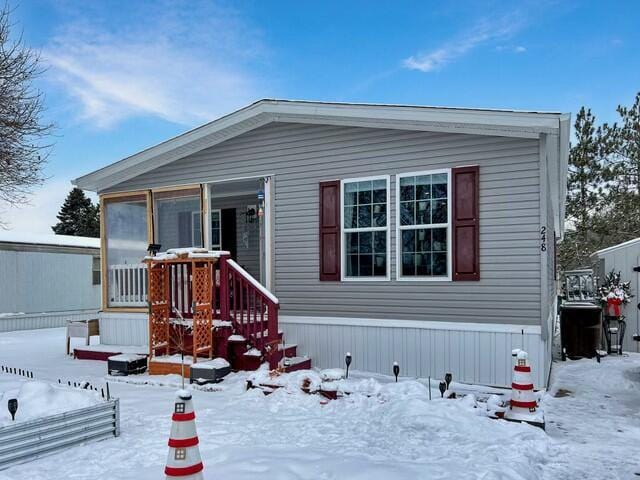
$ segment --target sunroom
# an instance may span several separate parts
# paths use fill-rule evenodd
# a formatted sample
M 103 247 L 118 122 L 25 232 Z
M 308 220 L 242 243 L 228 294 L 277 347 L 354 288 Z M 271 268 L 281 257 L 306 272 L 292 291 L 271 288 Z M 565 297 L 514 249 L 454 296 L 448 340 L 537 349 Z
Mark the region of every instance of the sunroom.
M 245 179 L 142 190 L 127 192 L 105 193 L 100 196 L 101 208 L 101 227 L 103 286 L 103 310 L 108 311 L 112 309 L 137 311 L 146 309 L 148 282 L 146 265 L 143 261 L 150 244 L 157 244 L 162 251 L 174 248 L 203 247 L 212 250 L 224 250 L 230 252 L 231 258 L 264 285 L 268 287 L 266 237 L 269 233 L 269 177 L 258 177 Z

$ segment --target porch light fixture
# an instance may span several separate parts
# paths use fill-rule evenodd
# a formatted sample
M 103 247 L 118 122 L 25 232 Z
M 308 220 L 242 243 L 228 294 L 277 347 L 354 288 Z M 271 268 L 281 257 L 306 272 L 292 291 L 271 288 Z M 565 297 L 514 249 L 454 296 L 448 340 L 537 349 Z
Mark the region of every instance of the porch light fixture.
M 445 382 L 443 381 L 442 380 L 439 384 L 439 390 L 441 394 L 441 398 L 445 397 L 444 396 L 445 391 L 447 390 L 447 386 Z
M 396 382 L 398 381 L 398 377 L 400 370 L 400 368 L 398 362 L 394 362 L 393 365 L 393 372 L 395 376 L 395 380 Z
M 255 218 L 256 212 L 255 208 L 249 207 L 247 207 L 247 209 L 245 213 L 246 221 L 246 223 L 253 223 Z
M 449 388 L 450 384 L 452 380 L 452 374 L 450 373 L 446 373 L 444 378 L 446 385 L 447 391 Z
M 352 357 L 350 352 L 347 352 L 345 358 L 346 369 L 346 373 L 345 378 L 348 378 L 349 370 L 350 365 L 352 361 Z
M 13 421 L 15 421 L 15 415 L 18 409 L 18 400 L 15 398 L 8 400 L 8 409 Z

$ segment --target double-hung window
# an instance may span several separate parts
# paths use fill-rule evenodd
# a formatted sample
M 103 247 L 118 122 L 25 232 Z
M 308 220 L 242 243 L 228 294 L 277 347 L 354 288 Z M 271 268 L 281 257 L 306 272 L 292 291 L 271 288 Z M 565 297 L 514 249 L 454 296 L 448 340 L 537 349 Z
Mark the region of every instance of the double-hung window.
M 357 179 L 347 179 L 342 181 L 342 271 L 344 280 L 389 280 L 389 176 L 380 176 Z
M 397 175 L 397 237 L 398 241 L 397 278 L 401 280 L 451 280 L 450 243 L 450 224 L 450 170 L 433 171 L 401 174 Z

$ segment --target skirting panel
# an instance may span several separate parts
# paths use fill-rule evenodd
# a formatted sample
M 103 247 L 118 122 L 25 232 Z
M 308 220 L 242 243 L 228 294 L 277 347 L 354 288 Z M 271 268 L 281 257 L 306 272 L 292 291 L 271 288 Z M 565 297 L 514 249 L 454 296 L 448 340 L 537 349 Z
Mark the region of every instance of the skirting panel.
M 148 315 L 145 313 L 128 313 L 106 312 L 100 312 L 100 340 L 102 344 L 123 346 L 130 345 L 148 345 Z
M 47 328 L 52 328 L 66 326 L 67 322 L 74 321 L 92 319 L 98 318 L 98 311 L 97 310 L 81 310 L 57 312 L 30 313 L 26 314 L 6 315 L 0 316 L 0 332 L 4 332 L 22 330 L 29 330 Z
M 314 367 L 325 368 L 344 367 L 345 352 L 350 352 L 353 359 L 351 369 L 392 375 L 392 363 L 397 360 L 401 369 L 401 376 L 443 378 L 445 373 L 452 372 L 454 380 L 469 383 L 497 386 L 510 386 L 514 361 L 511 355 L 512 349 L 521 348 L 526 350 L 532 363 L 535 388 L 544 388 L 546 384 L 546 371 L 545 347 L 538 328 L 507 325 L 464 324 L 464 329 L 457 325 L 435 322 L 416 322 L 418 327 L 407 326 L 407 322 L 387 322 L 397 326 L 380 326 L 387 321 L 371 320 L 371 326 L 363 325 L 367 319 L 326 319 L 322 317 L 294 317 L 282 316 L 279 321 L 285 336 L 285 342 L 298 344 L 298 354 L 311 356 Z

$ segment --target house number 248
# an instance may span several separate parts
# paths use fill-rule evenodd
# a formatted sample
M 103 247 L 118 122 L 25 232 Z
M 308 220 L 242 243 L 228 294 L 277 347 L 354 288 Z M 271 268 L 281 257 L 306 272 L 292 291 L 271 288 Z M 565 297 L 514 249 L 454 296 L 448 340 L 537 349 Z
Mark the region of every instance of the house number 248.
M 540 231 L 540 250 L 544 253 L 547 249 L 547 236 L 546 231 L 547 227 L 545 226 L 541 226 Z

